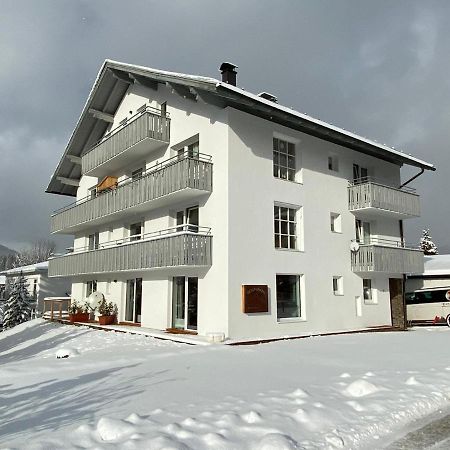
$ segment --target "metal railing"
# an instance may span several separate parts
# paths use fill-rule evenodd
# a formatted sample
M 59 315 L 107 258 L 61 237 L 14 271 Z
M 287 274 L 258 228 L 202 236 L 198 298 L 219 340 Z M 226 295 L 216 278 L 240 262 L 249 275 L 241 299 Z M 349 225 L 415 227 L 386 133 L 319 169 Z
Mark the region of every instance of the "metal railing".
M 420 217 L 420 197 L 413 189 L 405 187 L 401 189 L 384 184 L 369 177 L 353 181 L 348 188 L 348 202 L 350 211 L 354 211 L 367 208 L 374 208 L 389 211 L 403 216 Z
M 161 111 L 151 107 L 147 107 L 108 133 L 98 142 L 85 153 L 82 156 L 82 174 L 87 173 L 123 152 L 134 145 L 147 138 L 149 138 L 167 143 L 170 141 L 170 118 L 167 114 L 164 118 L 161 115 Z
M 201 227 L 190 224 L 185 224 L 156 232 L 133 236 L 100 244 L 98 249 L 88 250 L 84 247 L 78 248 L 72 253 L 49 259 L 49 276 L 74 276 L 86 274 L 108 273 L 181 266 L 210 266 L 212 262 L 212 236 L 209 228 Z M 142 238 L 134 240 L 138 236 Z
M 187 188 L 212 192 L 212 167 L 211 156 L 202 154 L 195 158 L 183 153 L 153 166 L 144 171 L 142 175 L 137 178 L 126 178 L 120 181 L 115 188 L 97 193 L 94 197 L 88 196 L 55 211 L 51 217 L 51 232 L 59 231 L 117 213 L 151 201 Z
M 406 247 L 404 241 L 393 241 L 382 239 L 371 239 L 369 243 L 360 244 L 359 250 L 351 252 L 351 267 L 354 272 L 375 272 L 400 274 L 417 273 L 423 273 L 424 269 L 424 260 L 422 251 L 411 247 Z

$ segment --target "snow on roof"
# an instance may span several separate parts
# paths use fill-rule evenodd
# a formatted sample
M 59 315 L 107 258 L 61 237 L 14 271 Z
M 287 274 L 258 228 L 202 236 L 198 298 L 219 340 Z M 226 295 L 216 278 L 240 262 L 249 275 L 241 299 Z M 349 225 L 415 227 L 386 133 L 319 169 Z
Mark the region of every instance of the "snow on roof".
M 214 78 L 173 72 L 155 69 L 147 67 L 130 64 L 122 63 L 118 61 L 110 60 L 106 60 L 99 73 L 97 81 L 103 69 L 107 65 L 115 65 L 119 68 L 128 68 L 132 70 L 139 70 L 146 72 L 150 75 L 160 75 L 206 83 L 215 85 L 215 87 L 221 87 L 240 94 L 255 101 L 263 103 L 266 105 L 286 113 L 291 114 L 297 117 L 327 128 L 345 135 L 351 138 L 361 141 L 379 148 L 410 161 L 414 162 L 433 170 L 434 166 L 432 164 L 383 144 L 377 142 L 328 123 L 299 112 L 293 109 L 283 106 L 272 101 L 246 91 L 243 89 L 218 80 Z
M 0 275 L 0 285 L 6 284 L 6 276 L 2 275 Z
M 424 263 L 425 269 L 423 275 L 450 275 L 450 254 L 446 254 L 442 255 L 424 256 Z
M 325 127 L 331 130 L 336 131 L 347 136 L 374 146 L 393 154 L 401 156 L 401 157 L 419 164 L 428 168 L 434 170 L 434 165 L 398 150 L 370 139 L 361 136 L 351 132 L 318 119 L 316 119 L 304 113 L 301 113 L 293 109 L 283 106 L 272 101 L 246 91 L 238 87 L 218 81 L 218 86 L 220 86 L 241 94 L 253 100 L 258 101 L 281 111 L 291 114 L 300 118 L 317 124 Z
M 43 261 L 45 262 L 41 262 L 30 265 L 18 267 L 1 272 L 2 275 L 8 276 L 17 275 L 21 273 L 21 272 L 24 274 L 28 274 L 38 272 L 48 271 L 48 261 Z
M 63 193 L 57 182 L 57 176 L 65 163 L 67 172 L 73 169 L 74 163 L 69 161 L 66 157 L 71 149 L 76 136 L 82 125 L 97 91 L 100 87 L 105 75 L 108 70 L 130 72 L 128 73 L 155 80 L 160 83 L 171 83 L 180 84 L 197 89 L 205 90 L 214 95 L 227 97 L 226 93 L 234 93 L 236 106 L 249 100 L 271 107 L 274 114 L 287 114 L 301 122 L 312 124 L 315 127 L 324 129 L 326 134 L 335 133 L 340 140 L 346 139 L 361 144 L 367 145 L 373 148 L 381 150 L 386 156 L 423 169 L 436 170 L 432 164 L 383 144 L 356 134 L 287 107 L 281 105 L 240 88 L 218 80 L 216 78 L 172 72 L 148 67 L 124 63 L 112 60 L 106 59 L 102 65 L 98 73 L 81 113 L 76 126 L 71 135 L 63 155 L 51 178 L 46 192 Z M 64 192 L 64 194 L 74 196 L 75 192 Z M 380 155 L 373 155 L 377 157 L 383 157 L 380 151 Z M 80 156 L 76 151 L 73 156 Z

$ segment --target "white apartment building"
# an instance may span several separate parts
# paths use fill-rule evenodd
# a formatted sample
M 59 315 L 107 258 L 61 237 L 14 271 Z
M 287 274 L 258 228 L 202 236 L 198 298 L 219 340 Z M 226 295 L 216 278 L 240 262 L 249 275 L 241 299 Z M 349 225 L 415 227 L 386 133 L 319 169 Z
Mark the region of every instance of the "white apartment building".
M 46 191 L 74 197 L 73 203 L 51 215 L 51 232 L 74 235 L 74 252 L 50 260 L 49 276 L 72 278 L 72 297 L 82 301 L 95 289 L 118 304 L 119 320 L 161 330 L 174 329 L 206 335 L 210 332 L 224 333 L 227 338 L 263 338 L 349 330 L 388 325 L 404 326 L 404 273 L 423 273 L 423 254 L 404 245 L 402 220 L 420 215 L 419 195 L 401 182 L 400 169 L 405 163 L 422 171 L 435 169 L 431 164 L 282 106 L 268 92 L 255 95 L 236 87 L 236 67 L 227 62 L 221 65 L 222 80 L 161 71 L 107 60 L 103 64 L 65 151 Z
M 11 285 L 18 276 L 23 275 L 26 287 L 31 298 L 35 304 L 35 310 L 38 314 L 42 314 L 44 310 L 44 299 L 47 297 L 67 296 L 71 291 L 71 280 L 65 277 L 49 278 L 48 273 L 48 261 L 44 261 L 29 265 L 16 267 L 0 272 L 0 286 L 2 277 L 5 279 L 5 301 L 8 297 L 8 285 Z M 0 293 L 0 299 L 2 299 L 1 292 Z

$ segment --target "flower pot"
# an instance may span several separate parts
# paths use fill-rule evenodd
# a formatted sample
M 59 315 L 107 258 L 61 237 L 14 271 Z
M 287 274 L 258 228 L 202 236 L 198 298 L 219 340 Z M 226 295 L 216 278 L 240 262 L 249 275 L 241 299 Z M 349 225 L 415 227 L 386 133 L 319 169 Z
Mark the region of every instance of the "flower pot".
M 69 314 L 69 319 L 71 323 L 78 322 L 89 322 L 89 313 L 76 313 L 74 314 Z
M 114 315 L 101 315 L 97 318 L 99 319 L 99 324 L 102 325 L 109 325 L 114 324 L 116 320 L 116 316 Z

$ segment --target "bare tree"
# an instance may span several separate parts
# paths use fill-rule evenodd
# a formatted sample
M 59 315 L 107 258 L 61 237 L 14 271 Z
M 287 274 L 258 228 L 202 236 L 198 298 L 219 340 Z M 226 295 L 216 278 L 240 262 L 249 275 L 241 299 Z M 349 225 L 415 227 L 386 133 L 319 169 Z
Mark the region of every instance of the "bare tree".
M 40 262 L 47 261 L 54 252 L 56 248 L 55 242 L 50 240 L 41 239 L 34 242 L 30 248 L 22 250 L 17 254 L 15 258 L 14 265 L 16 267 L 33 264 Z

